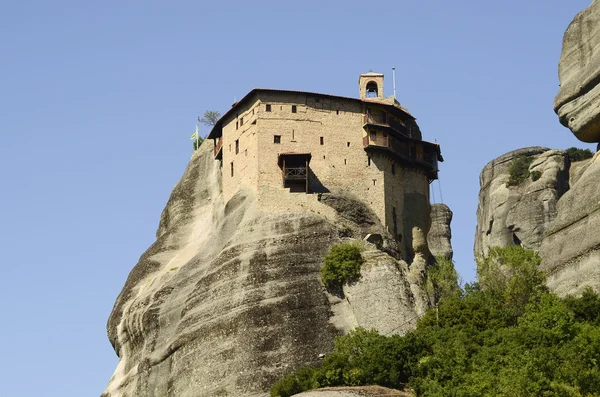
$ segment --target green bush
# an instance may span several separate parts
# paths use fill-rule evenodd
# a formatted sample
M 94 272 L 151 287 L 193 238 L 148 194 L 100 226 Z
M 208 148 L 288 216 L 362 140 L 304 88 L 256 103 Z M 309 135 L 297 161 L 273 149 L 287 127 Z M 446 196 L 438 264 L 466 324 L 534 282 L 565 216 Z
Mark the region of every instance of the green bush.
M 567 155 L 569 158 L 571 162 L 575 162 L 580 161 L 591 158 L 593 157 L 593 153 L 588 149 L 582 149 L 574 147 L 569 147 L 571 148 L 566 149 Z
M 330 290 L 340 289 L 344 284 L 358 280 L 360 277 L 360 270 L 364 260 L 362 257 L 360 248 L 357 245 L 345 243 L 331 247 L 331 249 L 324 259 L 324 264 L 321 270 L 321 278 L 326 287 Z
M 194 150 L 197 150 L 199 146 L 203 143 L 204 139 L 200 137 L 198 137 L 198 140 L 194 140 L 193 143 Z
M 518 186 L 530 176 L 529 167 L 533 161 L 533 157 L 523 155 L 518 157 L 513 160 L 509 167 L 509 181 L 507 182 L 507 186 Z
M 458 276 L 454 266 L 453 262 L 443 257 L 439 256 L 435 258 L 435 263 L 428 268 L 427 273 L 427 280 L 426 289 L 431 302 L 435 304 L 441 300 L 454 296 L 460 295 L 460 288 L 458 282 Z
M 531 171 L 530 173 L 532 181 L 536 181 L 539 180 L 542 174 L 540 171 L 534 170 L 536 171 Z

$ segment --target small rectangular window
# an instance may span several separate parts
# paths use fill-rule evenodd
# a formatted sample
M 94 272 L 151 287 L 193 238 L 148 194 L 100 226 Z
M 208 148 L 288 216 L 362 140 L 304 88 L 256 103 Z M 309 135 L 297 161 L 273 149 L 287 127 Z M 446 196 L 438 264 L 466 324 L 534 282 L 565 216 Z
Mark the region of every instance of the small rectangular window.
M 274 135 L 274 144 L 280 144 L 281 140 L 281 135 Z
M 266 112 L 271 112 L 271 104 L 266 104 Z
M 236 121 L 236 131 L 239 127 L 239 122 Z
M 324 137 L 320 137 L 320 145 L 324 145 Z
M 344 159 L 344 164 L 347 165 L 347 159 Z
M 371 159 L 372 158 L 368 157 L 368 165 L 370 168 L 371 164 Z
M 241 127 L 243 125 L 243 121 L 244 121 L 243 117 L 241 118 L 240 119 L 240 123 L 239 121 Z
M 297 107 L 296 105 L 292 105 L 292 113 L 296 113 L 297 111 Z
M 350 147 L 350 142 L 347 142 L 347 147 Z
M 339 110 L 336 110 L 336 115 L 339 115 Z
M 239 139 L 235 141 L 235 154 L 238 154 L 239 152 Z
M 232 162 L 230 163 L 231 171 L 231 177 L 235 176 L 234 175 L 234 163 Z

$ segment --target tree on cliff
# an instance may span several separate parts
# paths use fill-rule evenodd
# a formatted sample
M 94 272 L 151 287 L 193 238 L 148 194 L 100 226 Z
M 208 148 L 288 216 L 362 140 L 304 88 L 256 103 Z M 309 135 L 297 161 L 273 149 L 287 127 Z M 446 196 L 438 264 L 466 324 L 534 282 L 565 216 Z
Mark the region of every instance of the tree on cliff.
M 221 115 L 219 111 L 208 110 L 204 113 L 203 117 L 198 119 L 198 121 L 208 126 L 214 126 L 219 119 L 220 119 Z

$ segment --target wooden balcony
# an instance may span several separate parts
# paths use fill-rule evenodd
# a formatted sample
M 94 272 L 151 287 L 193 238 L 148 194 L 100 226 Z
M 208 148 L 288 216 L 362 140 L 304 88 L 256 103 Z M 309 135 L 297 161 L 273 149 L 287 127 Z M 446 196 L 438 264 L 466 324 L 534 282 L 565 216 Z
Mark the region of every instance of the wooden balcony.
M 378 113 L 374 114 L 366 113 L 363 120 L 365 127 L 369 126 L 375 126 L 380 127 L 384 129 L 389 129 L 397 133 L 408 136 L 407 128 L 400 123 L 387 116 L 387 113 Z
M 284 168 L 284 179 L 285 181 L 296 180 L 301 180 L 303 181 L 307 179 L 307 168 L 305 167 L 295 167 L 291 168 Z
M 215 159 L 222 159 L 222 154 L 223 138 L 221 135 L 219 138 L 215 140 L 214 155 Z
M 363 138 L 364 150 L 380 150 L 392 155 L 401 163 L 409 165 L 421 167 L 425 169 L 430 180 L 438 179 L 438 154 L 433 144 L 425 142 L 417 142 L 408 140 L 404 141 L 390 136 L 383 136 L 369 134 Z

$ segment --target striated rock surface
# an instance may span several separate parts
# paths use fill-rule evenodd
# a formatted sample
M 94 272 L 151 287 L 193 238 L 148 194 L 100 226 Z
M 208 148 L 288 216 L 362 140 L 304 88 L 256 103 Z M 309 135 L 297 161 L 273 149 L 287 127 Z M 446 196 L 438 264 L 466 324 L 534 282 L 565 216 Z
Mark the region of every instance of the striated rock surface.
M 336 387 L 319 389 L 294 395 L 298 397 L 415 397 L 414 393 L 407 391 L 402 391 L 376 386 L 363 386 L 359 387 Z
M 560 295 L 565 295 L 580 292 L 584 287 L 589 286 L 600 292 L 600 234 L 597 229 L 600 224 L 600 162 L 582 161 L 575 173 L 577 180 L 570 189 L 559 201 L 557 207 L 557 217 L 548 228 L 539 251 L 542 261 L 542 267 L 548 275 L 548 285 Z M 578 175 L 583 170 L 582 175 Z
M 591 5 L 576 16 L 567 29 L 564 35 L 562 50 L 559 66 L 560 89 L 554 101 L 554 110 L 558 114 L 561 124 L 569 128 L 578 139 L 585 142 L 600 142 L 600 1 L 596 0 Z
M 453 213 L 447 205 L 437 203 L 439 204 L 432 204 L 430 213 L 431 215 L 431 226 L 427 238 L 429 249 L 432 255 L 437 257 L 440 256 L 452 261 L 453 251 L 451 243 L 451 224 Z
M 520 244 L 529 249 L 539 249 L 545 231 L 550 223 L 556 216 L 557 201 L 569 187 L 569 162 L 564 151 L 538 147 L 531 147 L 513 151 L 499 157 L 486 165 L 480 174 L 480 188 L 474 251 L 476 256 L 487 255 L 490 247 L 498 246 L 503 247 L 515 244 Z M 528 170 L 541 172 L 540 178 L 535 181 L 530 177 L 518 186 L 507 187 L 510 163 L 520 156 L 534 157 Z
M 357 208 L 349 198 L 322 203 L 323 213 L 264 210 L 250 191 L 239 191 L 227 204 L 222 201 L 220 164 L 213 159 L 212 147 L 204 143 L 194 154 L 183 176 L 175 188 L 162 214 L 155 243 L 145 252 L 131 272 L 115 304 L 107 325 L 109 338 L 119 357 L 119 362 L 103 397 L 148 396 L 164 397 L 231 396 L 267 396 L 270 385 L 278 378 L 304 365 L 319 363 L 319 354 L 332 350 L 334 336 L 358 326 L 377 329 L 384 334 L 403 333 L 410 328 L 427 307 L 429 301 L 424 290 L 426 268 L 421 263 L 411 266 L 394 258 L 394 243 L 385 238 L 383 251 L 366 242 L 364 254 L 367 262 L 357 283 L 345 287 L 343 299 L 327 293 L 321 284 L 319 273 L 323 258 L 331 245 L 344 239 L 361 238 L 364 231 L 386 234 L 364 209 Z

